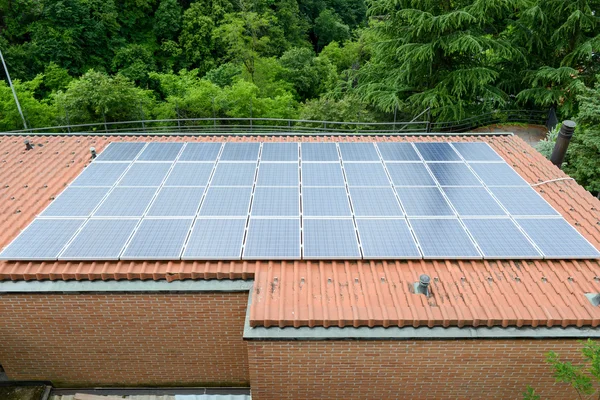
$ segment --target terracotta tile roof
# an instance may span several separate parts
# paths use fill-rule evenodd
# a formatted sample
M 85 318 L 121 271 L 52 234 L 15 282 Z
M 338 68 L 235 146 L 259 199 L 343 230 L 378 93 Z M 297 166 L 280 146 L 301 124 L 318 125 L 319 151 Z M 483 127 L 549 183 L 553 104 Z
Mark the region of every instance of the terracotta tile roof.
M 252 326 L 422 326 L 541 326 L 598 326 L 600 322 L 600 307 L 593 307 L 583 293 L 600 292 L 600 264 L 597 260 L 575 261 L 570 260 L 508 261 L 432 261 L 418 260 L 407 262 L 173 262 L 17 262 L 0 261 L 0 280 L 26 280 L 197 279 L 255 279 L 251 317 Z M 74 179 L 90 160 L 89 147 L 94 146 L 99 153 L 111 141 L 364 141 L 486 141 L 531 184 L 567 176 L 517 136 L 472 136 L 336 137 L 300 137 L 198 136 L 190 137 L 168 136 L 0 136 L 0 248 L 5 246 Z M 571 179 L 539 185 L 537 190 L 596 247 L 600 247 L 600 202 Z M 432 276 L 432 297 L 412 294 L 410 288 L 422 272 Z M 30 140 L 35 146 L 33 150 L 25 151 L 24 139 Z

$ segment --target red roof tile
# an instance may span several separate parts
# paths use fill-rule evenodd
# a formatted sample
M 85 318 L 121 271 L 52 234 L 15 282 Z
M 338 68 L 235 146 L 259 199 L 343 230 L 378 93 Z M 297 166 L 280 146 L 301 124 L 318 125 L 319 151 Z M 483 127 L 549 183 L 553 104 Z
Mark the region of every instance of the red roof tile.
M 416 260 L 405 262 L 193 262 L 185 261 L 163 262 L 16 262 L 0 261 L 0 280 L 57 280 L 168 279 L 255 279 L 251 318 L 252 326 L 535 326 L 598 326 L 600 322 L 600 307 L 593 307 L 583 293 L 600 292 L 600 264 L 597 260 L 581 261 L 436 261 Z M 0 248 L 5 246 L 75 178 L 90 160 L 89 147 L 94 146 L 99 153 L 110 141 L 427 141 L 486 141 L 531 184 L 567 176 L 516 136 L 411 136 L 395 137 L 333 136 L 329 137 L 169 136 L 0 136 Z M 600 247 L 600 202 L 571 179 L 541 185 L 535 188 L 548 201 L 594 245 Z M 432 277 L 432 296 L 428 298 L 411 293 L 412 285 L 423 272 Z M 30 140 L 35 146 L 33 150 L 25 151 L 24 139 Z

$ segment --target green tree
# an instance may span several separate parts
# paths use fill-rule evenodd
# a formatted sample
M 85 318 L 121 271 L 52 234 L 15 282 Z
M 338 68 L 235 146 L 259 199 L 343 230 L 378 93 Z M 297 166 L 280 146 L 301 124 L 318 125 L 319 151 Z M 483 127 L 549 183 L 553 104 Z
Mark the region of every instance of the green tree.
M 148 73 L 156 69 L 153 55 L 150 49 L 145 46 L 137 44 L 130 44 L 117 50 L 112 61 L 112 67 L 114 71 L 119 73 L 141 86 L 146 86 L 148 82 Z
M 161 0 L 157 10 L 154 15 L 153 31 L 156 38 L 160 40 L 166 39 L 171 40 L 175 39 L 181 29 L 183 14 L 183 9 L 176 0 Z
M 317 97 L 333 86 L 337 77 L 336 69 L 327 58 L 317 58 L 312 49 L 304 48 L 294 48 L 284 53 L 280 60 L 281 64 L 286 70 L 284 76 L 285 80 L 292 84 L 301 100 L 310 99 Z
M 43 82 L 44 86 L 48 88 L 51 92 L 55 92 L 59 90 L 64 90 L 73 78 L 69 75 L 68 71 L 64 68 L 59 67 L 56 63 L 50 62 L 46 67 L 44 73 L 44 77 Z
M 333 41 L 343 42 L 350 37 L 350 29 L 348 25 L 344 24 L 339 16 L 332 9 L 326 9 L 319 14 L 315 21 L 314 32 L 317 39 L 317 46 L 318 50 L 322 49 L 326 45 Z
M 39 89 L 43 82 L 44 76 L 40 74 L 30 81 L 22 82 L 16 78 L 13 82 L 21 107 L 29 128 L 41 127 L 54 125 L 56 121 L 56 114 L 54 105 L 45 100 L 40 101 L 35 96 L 35 92 Z M 8 84 L 3 79 L 0 83 L 0 131 L 19 130 L 24 129 L 23 124 L 11 90 Z
M 183 15 L 183 26 L 179 41 L 183 51 L 187 60 L 194 68 L 199 68 L 203 73 L 214 67 L 215 59 L 214 61 L 213 51 L 215 47 L 213 39 L 215 24 L 211 17 L 204 14 L 205 10 L 202 7 L 201 3 L 192 3 L 189 9 L 186 10 Z

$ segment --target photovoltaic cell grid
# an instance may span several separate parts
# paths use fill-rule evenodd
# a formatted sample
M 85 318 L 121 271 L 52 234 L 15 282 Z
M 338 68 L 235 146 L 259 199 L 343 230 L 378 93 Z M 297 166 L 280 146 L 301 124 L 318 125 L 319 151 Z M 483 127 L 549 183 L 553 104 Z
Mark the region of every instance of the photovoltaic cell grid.
M 108 145 L 99 155 L 0 255 L 2 259 L 28 260 L 205 259 L 319 259 L 518 258 L 600 258 L 598 251 L 570 225 L 486 143 L 317 143 L 157 143 L 114 142 Z

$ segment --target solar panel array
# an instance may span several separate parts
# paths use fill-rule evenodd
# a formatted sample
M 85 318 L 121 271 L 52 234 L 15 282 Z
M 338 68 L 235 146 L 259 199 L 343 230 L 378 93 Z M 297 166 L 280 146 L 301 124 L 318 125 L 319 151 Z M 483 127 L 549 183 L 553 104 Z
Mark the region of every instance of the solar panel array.
M 346 259 L 479 259 L 600 258 L 598 251 L 566 221 L 486 143 L 332 143 L 120 143 L 110 144 L 0 255 L 2 259 L 27 260 L 107 260 Z

